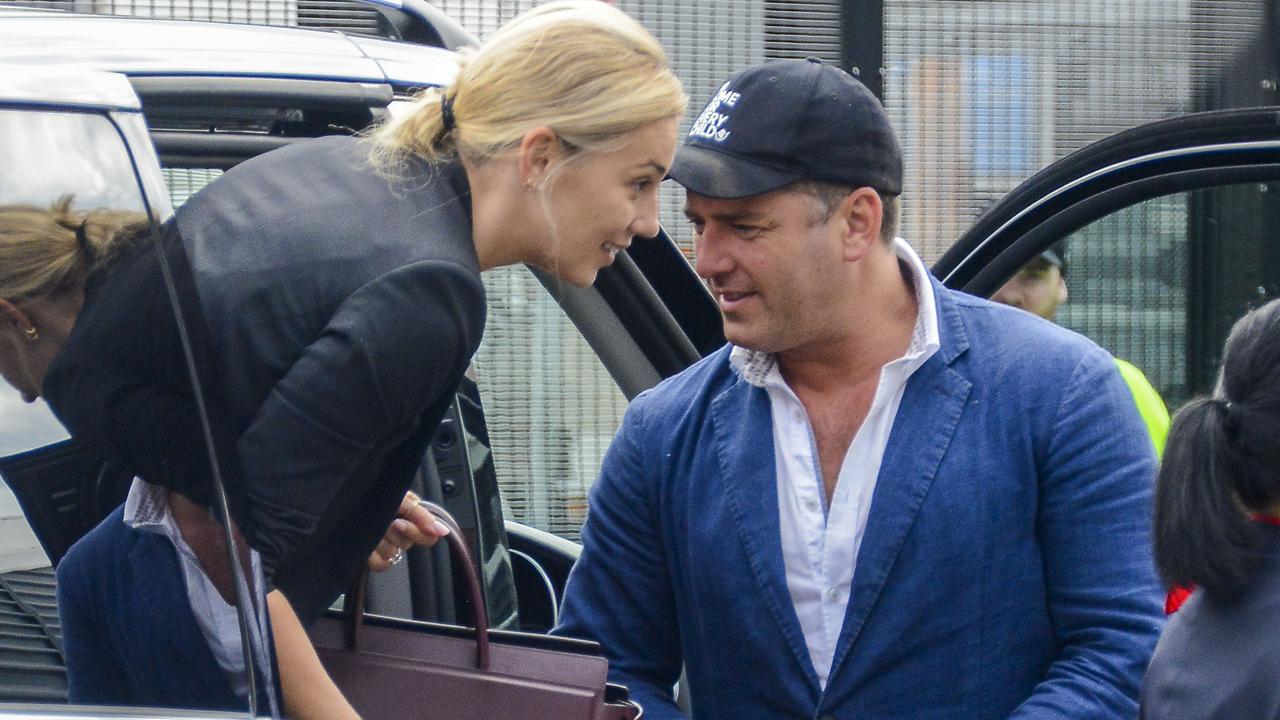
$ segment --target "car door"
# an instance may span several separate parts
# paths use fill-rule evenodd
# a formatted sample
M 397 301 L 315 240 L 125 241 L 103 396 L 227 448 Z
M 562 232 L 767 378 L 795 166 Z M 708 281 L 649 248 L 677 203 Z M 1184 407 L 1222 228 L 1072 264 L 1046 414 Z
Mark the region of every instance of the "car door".
M 162 175 L 141 114 L 141 104 L 122 75 L 69 68 L 6 67 L 0 70 L 0 218 L 9 233 L 52 218 L 63 224 L 83 219 L 137 222 L 139 243 L 153 239 L 158 224 L 172 214 Z M 130 480 L 67 439 L 65 431 L 42 402 L 23 403 L 16 390 L 6 382 L 0 392 L 0 472 L 12 492 L 0 492 L 0 702 L 0 718 L 32 711 L 29 705 L 18 709 L 8 703 L 66 703 L 66 685 L 62 655 L 62 631 L 56 609 L 51 561 L 56 562 L 73 542 L 121 502 Z M 94 708 L 65 709 L 53 708 L 39 711 L 48 717 L 96 716 Z M 154 710 L 115 708 L 113 714 L 154 717 Z M 26 385 L 29 380 L 6 364 L 6 380 Z M 129 632 L 129 628 L 101 628 L 101 632 Z M 179 708 L 168 713 L 174 717 L 189 716 Z M 32 342 L 52 340 L 28 335 Z
M 1059 323 L 1090 337 L 1116 356 L 1140 368 L 1173 411 L 1194 396 L 1212 390 L 1222 345 L 1233 321 L 1253 306 L 1280 295 L 1280 202 L 1280 109 L 1254 108 L 1193 114 L 1140 127 L 1091 145 L 1039 172 L 990 209 L 934 266 L 934 273 L 950 287 L 989 297 L 1024 264 L 1052 245 L 1065 242 L 1067 299 L 1057 315 Z

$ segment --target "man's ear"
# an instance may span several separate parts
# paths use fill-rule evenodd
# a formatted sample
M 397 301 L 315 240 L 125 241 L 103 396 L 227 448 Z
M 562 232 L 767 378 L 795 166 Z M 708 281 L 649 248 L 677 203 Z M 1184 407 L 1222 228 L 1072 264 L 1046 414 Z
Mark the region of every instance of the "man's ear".
M 12 325 L 20 331 L 25 331 L 33 326 L 33 325 L 28 315 L 9 300 L 4 298 L 0 298 L 0 320 Z
M 844 259 L 853 262 L 860 260 L 878 243 L 883 217 L 883 207 L 878 193 L 870 187 L 862 187 L 856 189 L 846 196 L 836 211 L 836 215 L 840 222 Z
M 1061 305 L 1061 304 L 1066 302 L 1068 298 L 1068 289 L 1065 281 L 1065 277 L 1059 273 L 1058 276 L 1058 285 L 1056 293 L 1057 304 Z
M 519 151 L 519 170 L 522 183 L 529 189 L 540 187 L 553 167 L 561 160 L 565 150 L 557 133 L 548 126 L 539 126 L 528 131 L 521 140 Z

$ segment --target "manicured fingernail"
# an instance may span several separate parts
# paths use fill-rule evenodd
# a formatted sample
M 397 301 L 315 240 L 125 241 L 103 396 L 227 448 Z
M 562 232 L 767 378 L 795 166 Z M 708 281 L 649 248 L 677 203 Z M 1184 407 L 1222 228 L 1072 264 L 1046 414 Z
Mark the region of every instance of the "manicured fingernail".
M 402 533 L 408 532 L 412 528 L 412 524 L 408 521 L 403 519 L 395 519 L 392 524 L 395 530 Z
M 433 526 L 436 531 L 438 535 L 442 537 L 448 535 L 450 531 L 449 527 L 437 519 L 433 524 Z

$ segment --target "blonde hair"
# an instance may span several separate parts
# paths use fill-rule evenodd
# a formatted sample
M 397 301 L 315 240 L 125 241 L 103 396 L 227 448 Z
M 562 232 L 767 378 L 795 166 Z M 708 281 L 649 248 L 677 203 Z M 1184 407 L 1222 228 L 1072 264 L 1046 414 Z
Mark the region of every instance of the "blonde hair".
M 371 157 L 378 166 L 413 153 L 435 163 L 460 155 L 479 163 L 514 145 L 532 128 L 548 125 L 572 150 L 590 152 L 608 149 L 624 135 L 653 122 L 682 115 L 688 102 L 680 81 L 668 67 L 665 52 L 653 36 L 625 13 L 599 0 L 560 0 L 528 10 L 503 26 L 474 52 L 461 54 L 459 73 L 451 86 L 423 91 L 411 111 L 374 130 Z M 442 98 L 452 107 L 453 127 L 446 127 L 442 110 Z
M 131 243 L 146 225 L 145 213 L 104 209 L 81 212 L 71 210 L 73 198 L 69 195 L 60 198 L 48 208 L 25 205 L 0 205 L 0 297 L 8 299 L 29 299 L 54 296 L 70 290 L 81 288 L 90 275 L 110 263 L 123 247 Z

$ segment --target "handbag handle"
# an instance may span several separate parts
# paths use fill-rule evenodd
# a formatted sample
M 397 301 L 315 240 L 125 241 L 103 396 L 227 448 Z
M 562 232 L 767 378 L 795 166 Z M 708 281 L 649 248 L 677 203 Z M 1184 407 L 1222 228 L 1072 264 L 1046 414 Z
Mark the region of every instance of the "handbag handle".
M 458 523 L 447 510 L 440 506 L 425 500 L 420 500 L 418 504 L 447 526 L 450 531 L 446 538 L 454 563 L 460 566 L 465 577 L 466 590 L 472 605 L 476 646 L 476 669 L 489 670 L 489 622 L 479 579 Z M 347 649 L 359 650 L 359 640 L 364 620 L 364 613 L 367 591 L 368 569 L 364 568 L 348 593 L 345 612 L 348 623 L 346 641 Z

